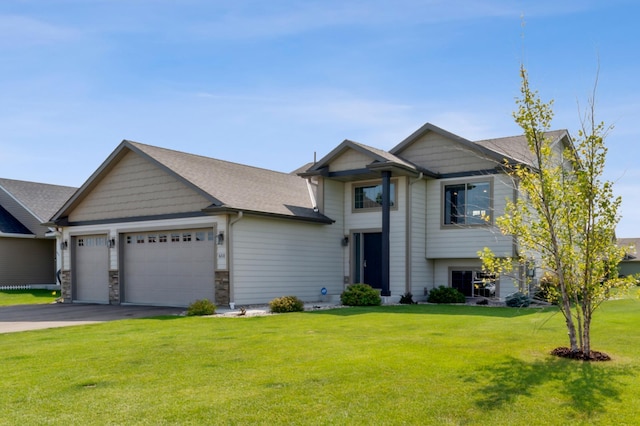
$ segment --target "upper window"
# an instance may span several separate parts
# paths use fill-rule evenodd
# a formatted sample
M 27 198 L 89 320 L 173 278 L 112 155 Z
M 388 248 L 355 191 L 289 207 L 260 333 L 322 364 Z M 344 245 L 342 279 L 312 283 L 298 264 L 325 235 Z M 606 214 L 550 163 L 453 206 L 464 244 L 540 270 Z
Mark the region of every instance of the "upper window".
M 490 215 L 491 199 L 491 184 L 487 181 L 474 182 L 448 185 L 444 185 L 444 225 L 481 225 L 486 223 L 486 217 Z
M 382 207 L 382 183 L 371 183 L 373 184 L 358 185 L 354 187 L 354 210 L 374 209 Z M 396 198 L 395 182 L 390 182 L 390 207 L 394 207 Z

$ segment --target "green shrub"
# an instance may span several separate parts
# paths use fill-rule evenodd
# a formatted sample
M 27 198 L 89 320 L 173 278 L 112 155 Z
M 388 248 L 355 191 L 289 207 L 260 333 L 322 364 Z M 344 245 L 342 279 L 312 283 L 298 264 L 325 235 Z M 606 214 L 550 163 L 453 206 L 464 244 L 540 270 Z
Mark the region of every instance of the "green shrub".
M 413 298 L 412 293 L 410 292 L 408 292 L 401 296 L 399 303 L 402 304 L 415 304 L 418 303 L 413 300 Z
M 270 301 L 269 304 L 271 312 L 275 313 L 279 313 L 298 312 L 304 311 L 304 303 L 300 299 L 295 296 L 285 296 L 277 298 Z
M 520 292 L 516 292 L 506 297 L 505 300 L 506 305 L 510 307 L 528 307 L 531 301 L 528 295 Z
M 366 284 L 360 283 L 349 285 L 341 295 L 341 304 L 349 306 L 377 306 L 381 304 L 381 299 L 379 291 Z
M 430 303 L 465 303 L 466 300 L 464 294 L 452 287 L 438 286 L 440 287 L 432 289 L 429 293 L 427 301 Z
M 207 299 L 200 299 L 192 303 L 188 306 L 186 316 L 199 316 L 210 315 L 214 314 L 216 310 L 216 306 L 212 302 Z

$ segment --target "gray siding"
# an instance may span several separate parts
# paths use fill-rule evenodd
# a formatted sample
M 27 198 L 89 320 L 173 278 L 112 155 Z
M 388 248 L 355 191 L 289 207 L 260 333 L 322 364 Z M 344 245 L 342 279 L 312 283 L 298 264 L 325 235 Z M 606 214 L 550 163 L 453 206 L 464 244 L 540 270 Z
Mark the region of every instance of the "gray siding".
M 329 171 L 337 171 L 358 169 L 365 168 L 367 164 L 369 164 L 373 161 L 370 157 L 363 154 L 352 149 L 350 149 L 338 157 L 333 160 L 329 166 Z
M 321 299 L 321 288 L 326 287 L 329 294 L 340 294 L 343 287 L 341 270 L 342 252 L 340 242 L 342 232 L 339 227 L 332 225 L 318 225 L 246 216 L 233 226 L 232 239 L 232 285 L 234 289 L 235 304 L 266 303 L 276 297 L 294 295 L 306 301 L 316 301 Z
M 52 284 L 56 284 L 55 273 L 55 240 L 30 239 L 16 238 L 0 238 L 0 285 Z
M 433 273 L 432 263 L 426 259 L 426 243 L 427 239 L 426 216 L 426 211 L 427 207 L 426 202 L 427 184 L 425 180 L 421 180 L 413 183 L 409 187 L 410 207 L 408 227 L 408 235 L 410 251 L 410 255 L 408 259 L 410 269 L 408 290 L 414 295 L 414 300 L 422 298 L 424 294 L 424 289 L 432 287 Z
M 165 171 L 134 153 L 130 151 L 87 196 L 69 215 L 69 221 L 81 221 L 118 218 L 165 214 L 192 212 L 201 210 L 211 204 L 205 198 Z
M 477 151 L 472 151 L 461 144 L 446 138 L 434 132 L 430 132 L 416 141 L 399 153 L 401 157 L 427 169 L 442 174 L 489 169 L 496 166 L 496 162 L 482 157 Z

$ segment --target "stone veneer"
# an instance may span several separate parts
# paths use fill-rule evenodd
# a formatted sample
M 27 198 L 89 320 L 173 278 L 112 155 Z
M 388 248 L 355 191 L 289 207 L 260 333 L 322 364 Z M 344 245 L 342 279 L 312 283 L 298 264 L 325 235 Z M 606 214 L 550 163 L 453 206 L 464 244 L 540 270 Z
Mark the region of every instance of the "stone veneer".
M 119 270 L 109 270 L 109 303 L 113 305 L 117 305 L 121 303 L 120 298 L 120 291 L 119 274 Z
M 230 292 L 229 271 L 215 271 L 215 304 L 219 306 L 228 305 L 230 301 Z
M 61 285 L 61 296 L 64 303 L 72 303 L 72 293 L 71 274 L 71 270 L 62 270 L 60 275 Z

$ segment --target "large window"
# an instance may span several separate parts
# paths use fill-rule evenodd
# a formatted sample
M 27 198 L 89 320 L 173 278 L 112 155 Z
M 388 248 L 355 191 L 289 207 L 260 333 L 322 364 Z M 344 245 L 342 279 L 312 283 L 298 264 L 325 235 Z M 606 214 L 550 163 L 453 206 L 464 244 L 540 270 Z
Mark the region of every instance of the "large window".
M 486 217 L 490 215 L 491 199 L 491 184 L 487 181 L 464 183 L 448 185 L 444 185 L 444 219 L 443 221 L 445 225 L 481 225 L 486 223 Z
M 358 185 L 354 186 L 354 210 L 360 210 L 382 208 L 382 183 L 371 183 L 369 184 Z M 396 198 L 395 182 L 390 182 L 390 207 L 394 207 Z

